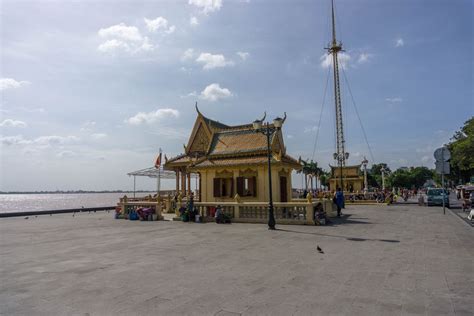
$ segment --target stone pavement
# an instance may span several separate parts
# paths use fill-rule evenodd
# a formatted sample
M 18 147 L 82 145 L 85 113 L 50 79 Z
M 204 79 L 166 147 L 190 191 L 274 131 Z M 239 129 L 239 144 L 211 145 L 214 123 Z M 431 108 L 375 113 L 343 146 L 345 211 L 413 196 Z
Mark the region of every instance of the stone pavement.
M 218 225 L 213 223 L 201 224 L 165 221 L 157 222 L 135 222 L 111 219 L 112 213 L 42 216 L 28 218 L 6 218 L 0 220 L 0 314 L 15 315 L 349 315 L 474 315 L 474 229 L 449 212 L 443 215 L 440 207 L 421 207 L 414 205 L 376 206 L 371 206 L 352 206 L 345 210 L 346 218 L 332 226 L 279 226 L 277 231 L 269 231 L 262 224 L 242 224 Z M 325 254 L 316 252 L 316 245 L 321 245 Z

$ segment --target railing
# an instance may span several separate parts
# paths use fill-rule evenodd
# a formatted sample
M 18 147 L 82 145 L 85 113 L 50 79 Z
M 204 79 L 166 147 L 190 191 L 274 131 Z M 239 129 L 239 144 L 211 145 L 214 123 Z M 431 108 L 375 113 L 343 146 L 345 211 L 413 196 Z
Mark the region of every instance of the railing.
M 260 202 L 239 202 L 195 202 L 194 206 L 205 221 L 212 221 L 218 204 L 225 215 L 229 216 L 235 222 L 264 223 L 268 221 L 268 203 Z M 274 216 L 277 224 L 314 224 L 314 209 L 320 202 L 329 217 L 335 216 L 335 208 L 331 200 L 321 200 L 311 201 L 305 200 L 303 201 L 282 203 L 278 202 L 274 203 Z
M 243 202 L 237 197 L 233 202 L 194 202 L 194 207 L 202 217 L 204 221 L 213 221 L 216 208 L 220 206 L 224 214 L 229 217 L 235 222 L 264 223 L 268 221 L 268 203 L 264 202 Z M 300 199 L 289 202 L 274 202 L 274 216 L 277 224 L 314 224 L 314 209 L 318 204 L 322 204 L 324 210 L 329 217 L 334 217 L 336 212 L 335 206 L 331 199 L 318 199 L 313 200 L 311 199 Z M 177 217 L 180 217 L 179 208 L 187 207 L 187 203 L 185 199 L 175 201 L 168 198 L 152 199 L 142 200 L 122 198 L 119 204 L 126 213 L 132 208 L 136 208 L 142 206 L 148 207 L 152 206 L 156 207 L 156 211 L 160 218 L 163 209 L 174 211 Z
M 118 205 L 121 209 L 121 213 L 125 216 L 128 216 L 132 210 L 136 210 L 142 207 L 153 208 L 156 215 L 156 219 L 160 220 L 163 219 L 162 212 L 163 206 L 163 202 L 156 199 L 154 201 L 149 199 L 145 200 L 139 200 L 133 199 L 131 200 L 127 198 L 121 198 Z
M 27 216 L 48 215 L 67 213 L 93 212 L 102 211 L 106 211 L 115 210 L 116 206 L 104 206 L 102 207 L 94 207 L 84 208 L 66 209 L 46 210 L 36 211 L 14 212 L 12 212 L 0 213 L 0 218 L 7 217 Z

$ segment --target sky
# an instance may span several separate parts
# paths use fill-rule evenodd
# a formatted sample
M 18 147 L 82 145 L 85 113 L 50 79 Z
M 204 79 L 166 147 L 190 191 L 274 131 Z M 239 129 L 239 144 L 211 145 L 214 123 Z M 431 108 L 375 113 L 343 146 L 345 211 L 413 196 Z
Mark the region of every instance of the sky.
M 296 158 L 313 159 L 328 170 L 335 150 L 334 103 L 329 59 L 324 49 L 330 40 L 330 0 L 288 0 L 88 1 L 42 1 L 0 0 L 0 191 L 61 190 L 105 190 L 133 188 L 133 182 L 126 173 L 152 166 L 160 147 L 168 158 L 182 153 L 196 118 L 195 101 L 204 115 L 229 125 L 250 123 L 267 111 L 270 120 L 287 112 L 288 117 L 283 128 L 287 153 Z M 358 164 L 366 157 L 370 164 L 386 162 L 392 170 L 402 166 L 426 166 L 434 169 L 433 151 L 449 141 L 450 137 L 474 114 L 473 2 L 469 0 L 336 0 L 336 33 L 345 50 L 341 57 L 341 86 L 346 145 L 350 156 L 348 164 Z M 154 189 L 156 183 L 149 179 L 137 179 L 137 189 Z M 167 181 L 162 186 L 172 188 L 175 183 Z M 301 186 L 301 181 L 294 177 L 294 187 Z

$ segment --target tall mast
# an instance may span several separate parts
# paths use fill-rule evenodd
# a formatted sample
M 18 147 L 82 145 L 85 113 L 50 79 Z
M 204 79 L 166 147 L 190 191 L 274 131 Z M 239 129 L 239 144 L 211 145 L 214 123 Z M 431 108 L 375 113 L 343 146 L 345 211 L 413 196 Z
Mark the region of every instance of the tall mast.
M 332 12 L 332 41 L 330 47 L 325 49 L 328 49 L 328 54 L 332 55 L 333 66 L 334 88 L 335 109 L 336 113 L 336 153 L 334 153 L 334 159 L 337 160 L 341 172 L 340 177 L 340 186 L 343 191 L 342 174 L 342 167 L 345 166 L 346 160 L 348 158 L 349 154 L 345 152 L 345 145 L 342 112 L 339 75 L 338 57 L 338 53 L 342 51 L 342 44 L 337 42 L 336 37 L 335 21 L 334 4 L 334 0 L 331 0 Z

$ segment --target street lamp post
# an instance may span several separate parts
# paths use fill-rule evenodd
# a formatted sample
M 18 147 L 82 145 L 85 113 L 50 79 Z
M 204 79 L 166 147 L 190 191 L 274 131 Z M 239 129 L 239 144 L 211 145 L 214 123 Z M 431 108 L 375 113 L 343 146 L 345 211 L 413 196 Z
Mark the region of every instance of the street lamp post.
M 275 226 L 276 224 L 274 214 L 274 210 L 272 192 L 271 162 L 272 157 L 270 145 L 270 140 L 272 135 L 276 132 L 280 130 L 283 124 L 286 119 L 286 111 L 283 119 L 278 117 L 273 120 L 273 125 L 268 122 L 263 122 L 266 117 L 266 112 L 262 120 L 255 120 L 253 123 L 253 127 L 255 131 L 261 133 L 265 135 L 267 140 L 267 152 L 268 168 L 269 190 L 269 205 L 268 228 L 270 230 L 276 230 Z
M 364 161 L 363 159 L 362 163 L 364 170 L 364 192 L 365 194 L 368 190 L 367 173 L 367 167 L 368 161 L 364 156 Z
M 382 190 L 385 190 L 385 168 L 382 167 L 381 169 L 382 181 Z

